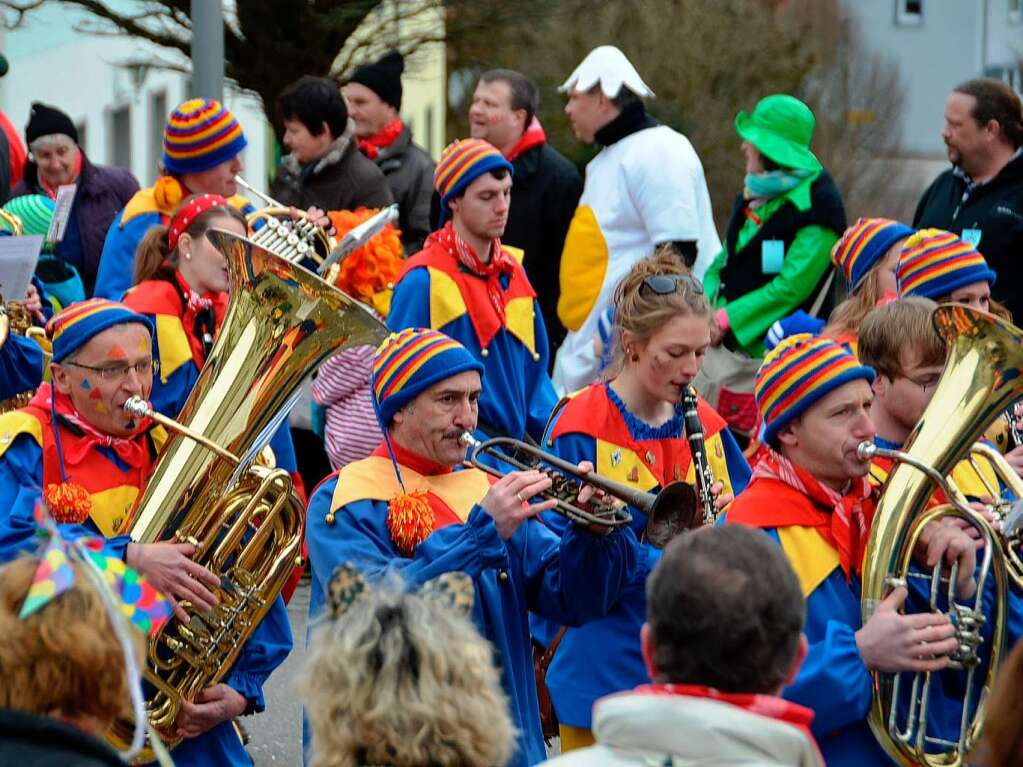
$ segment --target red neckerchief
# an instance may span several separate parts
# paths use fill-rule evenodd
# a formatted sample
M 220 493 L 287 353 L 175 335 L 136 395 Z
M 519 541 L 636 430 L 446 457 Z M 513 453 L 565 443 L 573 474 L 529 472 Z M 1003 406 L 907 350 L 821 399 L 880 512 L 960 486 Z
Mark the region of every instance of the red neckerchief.
M 460 237 L 455 230 L 450 220 L 443 228 L 432 233 L 424 243 L 424 249 L 435 244 L 444 249 L 471 273 L 485 280 L 489 300 L 497 315 L 500 325 L 504 326 L 506 321 L 505 306 L 505 296 L 500 281 L 501 275 L 514 273 L 516 263 L 512 256 L 502 249 L 499 237 L 491 240 L 490 253 L 491 257 L 489 263 L 484 263 L 469 244 Z
M 368 137 L 357 139 L 358 147 L 366 157 L 372 160 L 376 160 L 380 150 L 390 146 L 399 136 L 404 128 L 404 124 L 400 117 L 397 117 L 376 133 Z
M 729 693 L 705 686 L 681 684 L 649 684 L 636 687 L 631 694 L 662 696 L 679 696 L 710 699 L 728 704 L 752 713 L 790 724 L 804 733 L 816 749 L 817 744 L 810 730 L 810 725 L 814 717 L 814 711 L 805 707 L 776 696 L 750 693 Z
M 510 162 L 514 161 L 519 155 L 528 150 L 546 143 L 546 135 L 544 129 L 535 115 L 529 125 L 520 138 L 517 144 L 505 154 L 505 158 Z
M 82 152 L 76 146 L 76 155 L 73 166 L 71 179 L 64 185 L 76 183 L 81 173 L 83 163 Z M 44 192 L 50 199 L 55 200 L 58 192 L 59 186 L 52 186 L 45 181 L 37 172 L 37 176 L 40 186 Z
M 771 479 L 788 485 L 821 506 L 831 511 L 824 523 L 818 518 L 788 521 L 788 525 L 801 524 L 811 526 L 838 552 L 840 564 L 848 582 L 854 569 L 858 576 L 862 571 L 862 565 L 874 508 L 871 502 L 872 489 L 867 476 L 852 481 L 849 490 L 843 495 L 821 483 L 808 472 L 775 451 L 771 449 L 761 458 L 753 472 L 751 480 Z
M 395 459 L 399 465 L 408 467 L 420 475 L 433 476 L 452 473 L 453 467 L 437 463 L 402 446 L 392 438 L 391 442 Z M 391 460 L 385 443 L 381 442 L 370 455 L 377 457 L 381 457 Z
M 216 333 L 222 323 L 228 302 L 228 295 L 224 292 L 199 294 L 191 288 L 179 270 L 173 269 L 173 277 L 185 299 L 185 304 L 182 308 L 182 322 L 188 338 L 194 361 L 201 370 L 212 347 Z
M 143 468 L 148 458 L 148 444 L 145 437 L 152 422 L 148 418 L 141 421 L 131 437 L 116 437 L 100 432 L 80 415 L 68 396 L 54 390 L 47 384 L 42 384 L 28 405 L 49 411 L 51 407 L 51 391 L 53 411 L 56 415 L 54 429 L 59 422 L 71 427 L 63 429 L 61 435 L 61 452 L 65 463 L 70 466 L 80 464 L 92 449 L 100 447 L 112 448 L 118 457 L 126 464 L 134 468 Z

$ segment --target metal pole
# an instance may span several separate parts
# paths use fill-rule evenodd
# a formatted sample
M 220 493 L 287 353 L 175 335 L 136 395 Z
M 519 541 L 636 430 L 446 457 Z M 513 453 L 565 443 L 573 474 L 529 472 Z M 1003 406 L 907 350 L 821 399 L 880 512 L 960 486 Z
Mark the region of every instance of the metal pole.
M 191 0 L 192 41 L 191 46 L 192 70 L 192 96 L 223 100 L 224 58 L 224 25 L 222 4 L 220 0 Z

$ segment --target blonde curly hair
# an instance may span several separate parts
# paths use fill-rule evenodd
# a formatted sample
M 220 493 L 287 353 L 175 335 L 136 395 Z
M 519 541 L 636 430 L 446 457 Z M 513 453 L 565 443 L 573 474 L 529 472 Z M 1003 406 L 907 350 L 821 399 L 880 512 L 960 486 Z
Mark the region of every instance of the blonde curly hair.
M 352 767 L 369 764 L 384 764 L 396 767 L 492 767 L 506 764 L 513 751 L 515 731 L 492 657 L 492 648 L 467 617 L 418 594 L 405 592 L 397 583 L 369 587 L 340 617 L 323 622 L 315 629 L 299 684 L 307 709 L 312 736 L 311 767 Z
M 614 316 L 611 360 L 604 374 L 605 379 L 612 380 L 624 370 L 625 355 L 622 340 L 622 331 L 629 331 L 644 342 L 667 322 L 677 316 L 693 315 L 706 318 L 710 323 L 711 309 L 699 283 L 693 277 L 693 282 L 699 289 L 685 283 L 679 284 L 674 292 L 662 295 L 649 290 L 642 290 L 645 279 L 657 275 L 691 275 L 691 270 L 685 266 L 680 255 L 671 244 L 662 244 L 652 255 L 637 262 L 617 285 L 613 297 Z

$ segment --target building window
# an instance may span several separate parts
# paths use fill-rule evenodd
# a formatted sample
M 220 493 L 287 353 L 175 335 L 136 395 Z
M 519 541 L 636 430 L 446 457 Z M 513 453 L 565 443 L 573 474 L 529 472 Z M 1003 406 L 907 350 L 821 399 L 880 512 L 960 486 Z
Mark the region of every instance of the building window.
M 895 21 L 897 25 L 904 26 L 917 26 L 922 25 L 923 0 L 896 0 L 896 10 Z
M 1008 19 L 1009 23 L 1018 24 L 1023 18 L 1023 0 L 1008 0 Z
M 108 163 L 113 166 L 130 169 L 132 161 L 132 150 L 131 143 L 132 139 L 130 105 L 125 105 L 114 109 L 109 112 L 108 149 Z
M 149 95 L 149 113 L 148 117 L 149 129 L 149 158 L 147 170 L 150 182 L 155 182 L 159 167 L 162 161 L 164 129 L 168 114 L 168 103 L 166 91 L 162 90 Z

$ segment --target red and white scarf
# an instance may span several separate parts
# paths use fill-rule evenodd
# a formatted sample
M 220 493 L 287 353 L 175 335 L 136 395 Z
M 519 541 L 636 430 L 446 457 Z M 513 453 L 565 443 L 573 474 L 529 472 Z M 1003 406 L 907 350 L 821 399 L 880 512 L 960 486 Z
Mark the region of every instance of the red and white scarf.
M 514 258 L 503 249 L 499 238 L 494 238 L 490 244 L 490 262 L 484 263 L 470 244 L 461 238 L 449 221 L 443 228 L 432 233 L 425 243 L 424 248 L 436 243 L 445 248 L 469 272 L 485 280 L 489 299 L 503 326 L 506 320 L 505 299 L 500 279 L 502 274 L 512 274 L 516 265 Z

